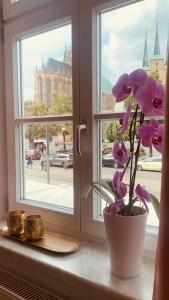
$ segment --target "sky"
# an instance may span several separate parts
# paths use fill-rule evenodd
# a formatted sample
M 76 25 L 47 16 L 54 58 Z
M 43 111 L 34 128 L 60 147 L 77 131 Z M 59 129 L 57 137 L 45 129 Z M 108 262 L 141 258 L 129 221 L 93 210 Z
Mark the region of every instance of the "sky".
M 145 30 L 147 27 L 148 45 L 148 51 L 149 59 L 153 54 L 157 14 L 158 15 L 160 46 L 161 54 L 165 59 L 166 55 L 167 43 L 167 37 L 169 29 L 169 0 L 145 0 L 137 3 L 105 12 L 101 14 L 102 28 L 102 34 L 101 38 L 102 42 L 102 73 L 113 85 L 121 74 L 125 72 L 129 73 L 130 72 L 137 68 L 142 67 L 142 63 L 145 37 Z M 71 46 L 71 25 L 69 24 L 32 37 L 27 38 L 22 41 L 23 81 L 23 95 L 24 101 L 29 100 L 34 100 L 35 73 L 36 67 L 40 68 L 43 61 L 47 62 L 48 58 L 51 57 L 58 60 L 63 61 L 63 57 L 65 48 Z
M 161 54 L 164 58 L 166 57 L 167 39 L 169 28 L 169 0 L 146 0 L 102 14 L 102 55 L 102 71 L 105 76 L 108 77 L 112 84 L 114 84 L 120 74 L 125 72 L 129 73 L 134 69 L 142 67 L 142 63 L 144 48 L 145 36 L 145 32 L 147 28 L 148 55 L 150 59 L 153 54 L 156 28 L 157 14 L 158 16 L 158 22 L 160 45 Z
M 22 48 L 22 58 L 23 66 L 22 64 L 23 72 L 22 70 L 23 78 L 22 76 L 23 90 L 23 95 L 24 101 L 29 100 L 34 100 L 35 88 L 35 76 L 36 66 L 39 70 L 41 67 L 43 62 L 46 63 L 50 57 L 63 62 L 65 47 L 71 47 L 71 27 L 70 23 L 65 25 L 46 32 L 21 40 Z

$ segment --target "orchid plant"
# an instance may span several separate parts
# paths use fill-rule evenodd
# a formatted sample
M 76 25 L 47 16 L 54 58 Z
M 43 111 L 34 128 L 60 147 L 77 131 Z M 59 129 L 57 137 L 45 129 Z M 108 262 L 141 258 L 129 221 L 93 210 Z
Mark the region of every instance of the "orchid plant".
M 113 88 L 112 92 L 117 102 L 125 101 L 130 96 L 134 97 L 135 103 L 134 107 L 130 104 L 128 105 L 126 113 L 123 118 L 119 120 L 121 126 L 120 131 L 120 139 L 113 144 L 112 155 L 114 159 L 119 165 L 123 165 L 123 171 L 116 171 L 112 180 L 102 180 L 92 183 L 86 187 L 82 195 L 83 200 L 88 199 L 87 198 L 92 189 L 103 199 L 107 202 L 106 212 L 115 215 L 129 216 L 142 214 L 146 210 L 148 213 L 148 203 L 151 201 L 159 218 L 159 201 L 155 196 L 151 194 L 140 184 L 136 184 L 136 177 L 139 154 L 141 145 L 144 147 L 154 147 L 158 152 L 162 153 L 162 147 L 164 132 L 164 125 L 160 123 L 155 119 L 150 116 L 163 116 L 164 112 L 164 87 L 158 83 L 142 69 L 138 69 L 130 74 L 122 74 Z M 129 138 L 130 146 L 127 150 L 124 140 L 124 133 L 129 129 Z M 123 182 L 125 173 L 129 169 L 129 185 Z M 149 120 L 149 125 L 145 121 L 146 116 Z

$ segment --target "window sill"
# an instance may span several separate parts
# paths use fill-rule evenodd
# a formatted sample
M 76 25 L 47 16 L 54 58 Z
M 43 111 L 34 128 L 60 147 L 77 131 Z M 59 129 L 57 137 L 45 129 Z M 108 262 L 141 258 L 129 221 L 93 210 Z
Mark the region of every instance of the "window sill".
M 8 271 L 36 284 L 50 291 L 67 299 L 78 300 L 94 299 L 101 300 L 110 300 L 114 299 L 119 300 L 148 300 L 152 298 L 154 267 L 154 259 L 150 257 L 144 257 L 143 260 L 142 271 L 141 275 L 133 279 L 121 279 L 116 277 L 111 274 L 109 261 L 106 247 L 102 245 L 93 242 L 81 241 L 81 246 L 80 251 L 67 255 L 54 254 L 36 249 L 32 247 L 26 246 L 16 241 L 0 236 L 0 266 Z

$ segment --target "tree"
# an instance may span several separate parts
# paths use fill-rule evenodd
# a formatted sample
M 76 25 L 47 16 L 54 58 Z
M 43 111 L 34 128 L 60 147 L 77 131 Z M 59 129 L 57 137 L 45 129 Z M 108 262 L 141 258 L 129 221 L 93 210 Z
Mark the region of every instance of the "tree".
M 48 111 L 46 103 L 43 101 L 34 101 L 36 102 L 29 101 L 31 102 L 26 101 L 24 106 L 25 110 L 25 115 L 26 117 L 41 116 L 46 116 L 48 113 Z
M 71 114 L 72 112 L 72 98 L 66 95 L 61 95 L 54 94 L 52 98 L 51 105 L 51 106 L 48 110 L 46 103 L 43 101 L 37 101 L 35 102 L 31 101 L 27 101 L 24 103 L 25 117 L 43 116 L 52 115 L 56 115 Z M 46 137 L 46 128 L 45 124 L 41 124 L 39 125 L 30 125 L 26 126 L 25 131 L 25 136 L 29 141 L 31 145 L 33 141 L 35 139 L 45 139 Z M 72 124 L 70 123 L 66 123 L 66 124 L 56 122 L 48 125 L 48 132 L 50 142 L 53 138 L 53 137 L 58 135 L 58 133 L 62 134 L 63 132 L 63 128 L 65 128 L 64 133 L 64 139 L 66 135 L 73 135 Z
M 120 124 L 116 122 L 111 122 L 107 128 L 106 133 L 106 137 L 110 143 L 114 142 L 115 140 L 119 140 L 120 138 Z
M 50 111 L 52 115 L 54 114 L 59 115 L 72 114 L 72 97 L 69 96 L 65 94 L 60 94 L 56 93 L 52 96 L 51 107 L 49 111 Z
M 162 83 L 162 79 L 161 81 L 160 76 L 158 70 L 154 71 L 151 71 L 150 76 L 156 80 L 158 84 L 159 83 Z
M 135 100 L 133 96 L 129 96 L 124 102 L 124 109 L 127 110 L 129 104 L 133 106 L 132 107 L 134 110 L 136 108 L 136 104 Z

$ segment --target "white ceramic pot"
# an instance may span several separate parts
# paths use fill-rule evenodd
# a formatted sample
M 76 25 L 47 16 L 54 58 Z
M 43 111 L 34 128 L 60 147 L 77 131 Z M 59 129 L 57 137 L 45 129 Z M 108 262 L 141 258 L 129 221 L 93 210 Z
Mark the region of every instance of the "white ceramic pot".
M 104 217 L 105 227 L 107 238 L 111 263 L 111 270 L 113 274 L 119 277 L 128 278 L 137 277 L 140 273 L 141 269 L 142 255 L 143 257 L 144 239 L 147 215 L 146 211 L 144 214 L 136 216 L 119 216 L 121 215 L 114 216 L 108 213 L 104 209 Z

